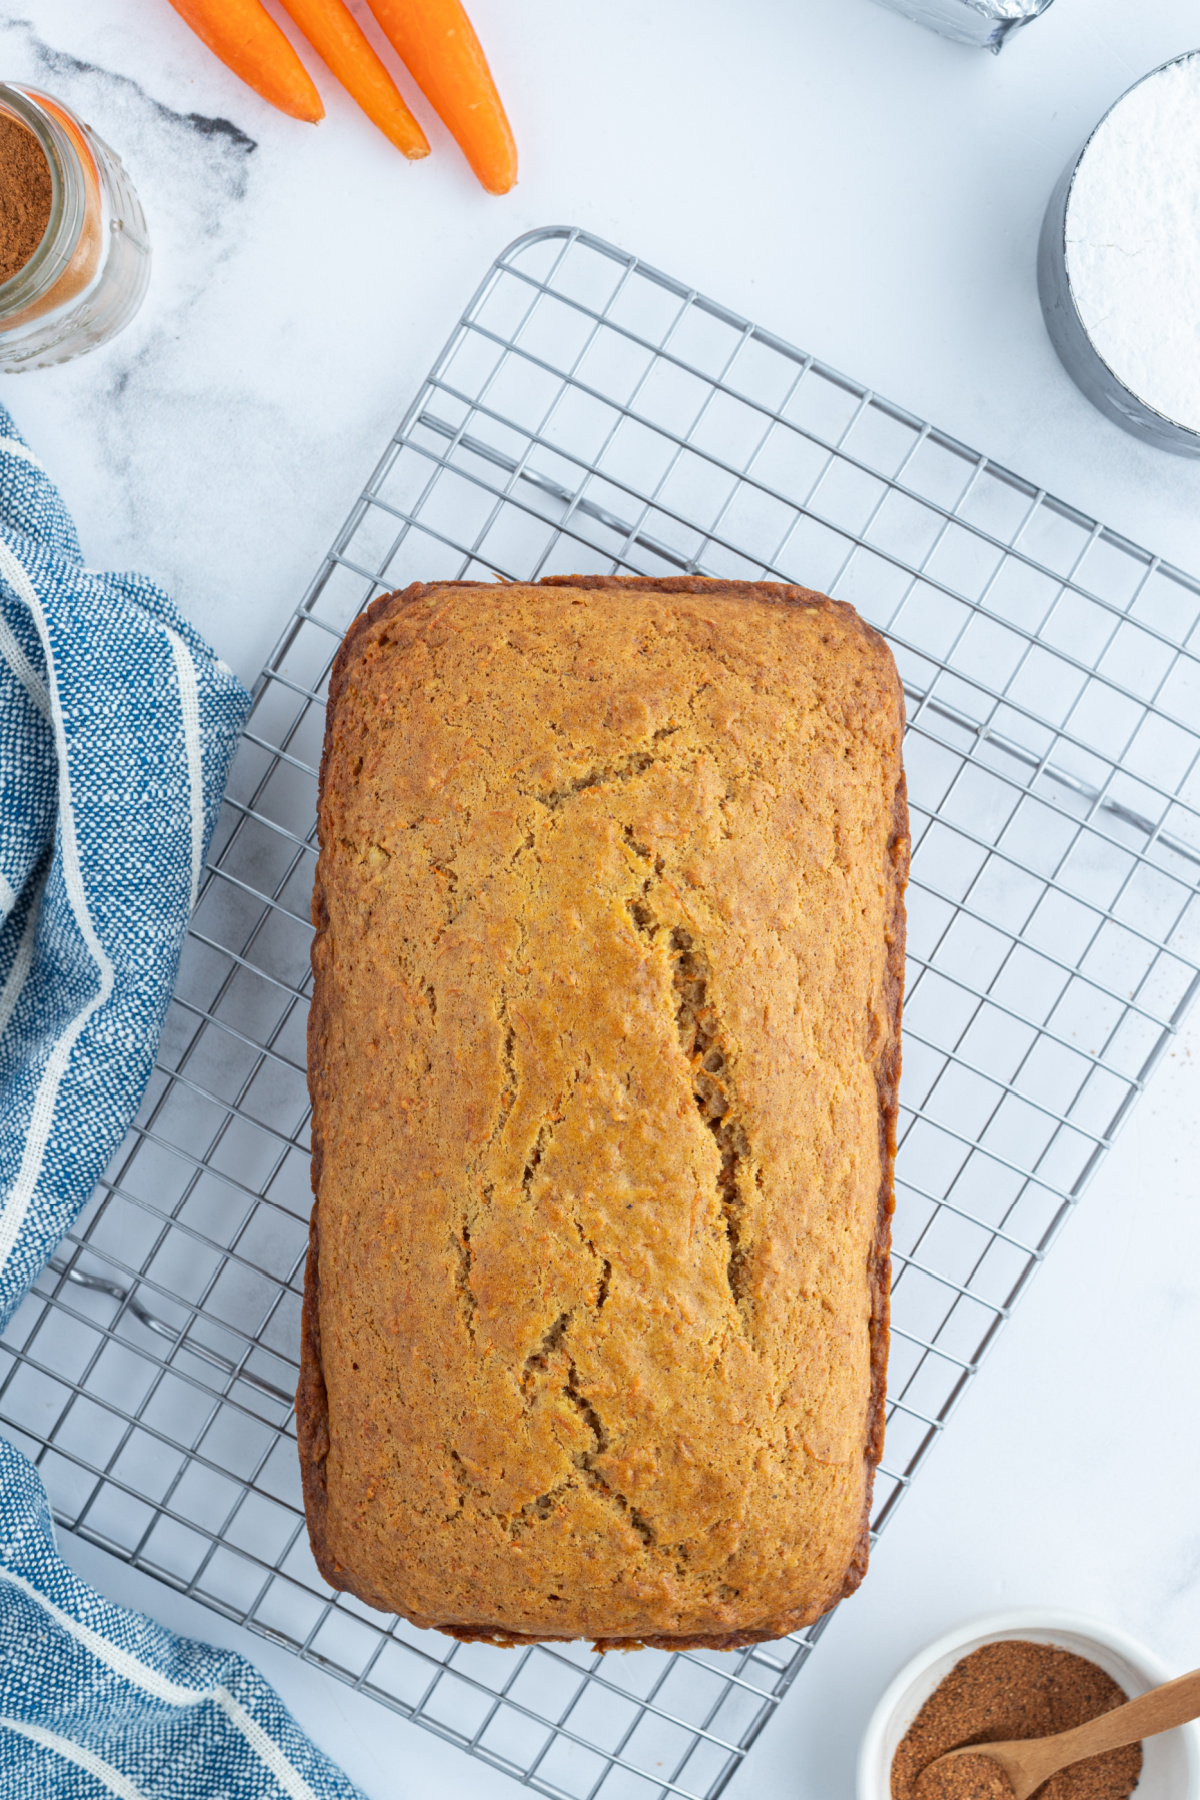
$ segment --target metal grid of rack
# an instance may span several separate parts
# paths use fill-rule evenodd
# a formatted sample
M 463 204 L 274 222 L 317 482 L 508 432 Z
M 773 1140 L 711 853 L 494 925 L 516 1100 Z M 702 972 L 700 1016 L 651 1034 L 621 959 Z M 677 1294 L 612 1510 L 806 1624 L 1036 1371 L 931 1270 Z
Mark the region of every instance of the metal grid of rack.
M 423 1633 L 324 1588 L 304 1537 L 291 1409 L 309 1192 L 304 1047 L 316 781 L 327 671 L 344 627 L 375 594 L 416 579 L 626 571 L 791 579 L 847 599 L 889 636 L 906 685 L 913 840 L 888 1434 L 874 1524 L 882 1528 L 1100 1159 L 1200 984 L 1200 584 L 853 382 L 604 242 L 557 227 L 519 240 L 492 268 L 344 526 L 263 674 L 201 892 L 157 1066 L 136 1123 L 85 1212 L 0 1343 L 0 1423 L 38 1462 L 59 1518 L 77 1532 L 306 1657 L 547 1795 L 627 1800 L 718 1795 L 806 1659 L 821 1628 L 739 1652 L 600 1657 L 582 1645 L 503 1650 Z

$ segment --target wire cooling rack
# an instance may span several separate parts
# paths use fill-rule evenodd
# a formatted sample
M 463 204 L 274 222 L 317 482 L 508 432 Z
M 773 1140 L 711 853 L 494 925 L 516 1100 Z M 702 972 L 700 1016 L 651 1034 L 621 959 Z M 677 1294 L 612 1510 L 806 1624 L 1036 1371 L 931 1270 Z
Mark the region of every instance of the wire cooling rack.
M 883 1526 L 1110 1142 L 1200 983 L 1200 584 L 830 369 L 604 242 L 563 227 L 520 239 L 491 270 L 359 500 L 263 674 L 206 874 L 159 1060 L 137 1121 L 88 1208 L 0 1344 L 0 1421 L 39 1463 L 59 1518 L 77 1532 L 320 1665 L 543 1793 L 578 1800 L 710 1799 L 720 1792 L 809 1654 L 820 1628 L 738 1653 L 596 1655 L 581 1645 L 502 1650 L 411 1629 L 323 1586 L 306 1547 L 291 1410 L 309 1191 L 304 1053 L 316 784 L 326 673 L 345 625 L 377 592 L 418 579 L 627 571 L 791 579 L 845 598 L 888 634 L 906 685 L 913 840 L 888 1431 L 874 1527 Z

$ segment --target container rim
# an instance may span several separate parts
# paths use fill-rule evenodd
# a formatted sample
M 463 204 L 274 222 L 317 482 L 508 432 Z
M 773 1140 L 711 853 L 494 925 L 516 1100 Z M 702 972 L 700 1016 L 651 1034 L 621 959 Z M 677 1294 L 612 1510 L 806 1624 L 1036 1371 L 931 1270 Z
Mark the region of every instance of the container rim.
M 1067 233 L 1073 190 L 1083 162 L 1091 145 L 1111 117 L 1136 90 L 1168 69 L 1200 57 L 1200 45 L 1192 49 L 1175 54 L 1145 73 L 1122 91 L 1096 122 L 1069 166 L 1069 174 L 1062 203 L 1062 269 L 1071 306 L 1092 352 L 1124 395 L 1155 422 L 1161 422 L 1173 432 L 1185 434 L 1200 447 L 1200 426 L 1190 426 L 1164 412 L 1138 393 L 1114 369 L 1095 344 L 1084 320 L 1072 279 Z
M 0 82 L 0 112 L 16 118 L 36 139 L 45 156 L 51 179 L 51 209 L 42 239 L 27 262 L 0 286 L 0 332 L 5 328 L 6 316 L 21 313 L 48 295 L 70 263 L 77 249 L 84 224 L 86 207 L 85 178 L 82 162 L 65 129 L 41 102 L 43 97 L 36 89 Z

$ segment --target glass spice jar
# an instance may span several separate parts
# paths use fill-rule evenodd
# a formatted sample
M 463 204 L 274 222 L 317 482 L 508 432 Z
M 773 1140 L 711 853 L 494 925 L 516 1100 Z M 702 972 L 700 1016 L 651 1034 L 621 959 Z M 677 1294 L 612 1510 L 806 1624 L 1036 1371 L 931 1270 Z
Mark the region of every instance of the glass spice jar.
M 13 372 L 64 362 L 112 338 L 132 319 L 144 296 L 149 277 L 150 249 L 142 207 L 117 155 L 62 102 L 30 87 L 0 83 L 0 114 L 30 130 L 45 157 L 51 181 L 50 213 L 44 234 L 27 262 L 0 286 L 0 369 Z

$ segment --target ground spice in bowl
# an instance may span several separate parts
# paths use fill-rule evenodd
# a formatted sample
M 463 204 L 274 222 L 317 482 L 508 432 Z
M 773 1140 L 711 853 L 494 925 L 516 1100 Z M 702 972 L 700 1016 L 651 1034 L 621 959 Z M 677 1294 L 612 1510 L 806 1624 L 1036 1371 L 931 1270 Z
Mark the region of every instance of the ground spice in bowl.
M 24 267 L 40 244 L 49 222 L 52 193 L 50 170 L 44 152 L 32 132 L 15 119 L 0 114 L 0 283 L 8 281 Z
M 1044 1737 L 1073 1728 L 1123 1704 L 1128 1697 L 1110 1676 L 1088 1659 L 1052 1645 L 1022 1640 L 1002 1640 L 982 1646 L 957 1663 L 921 1708 L 894 1755 L 891 1772 L 891 1800 L 1011 1800 L 1012 1790 L 1000 1766 L 986 1756 L 962 1758 L 922 1780 L 922 1771 L 945 1752 L 969 1745 Z M 1138 1743 L 1080 1762 L 1056 1773 L 1037 1792 L 1037 1800 L 1123 1800 L 1134 1790 L 1141 1772 L 1143 1750 Z
M 1014 1800 L 1012 1787 L 1000 1765 L 986 1756 L 963 1756 L 947 1767 L 930 1769 L 918 1776 L 914 1790 L 917 1800 Z

